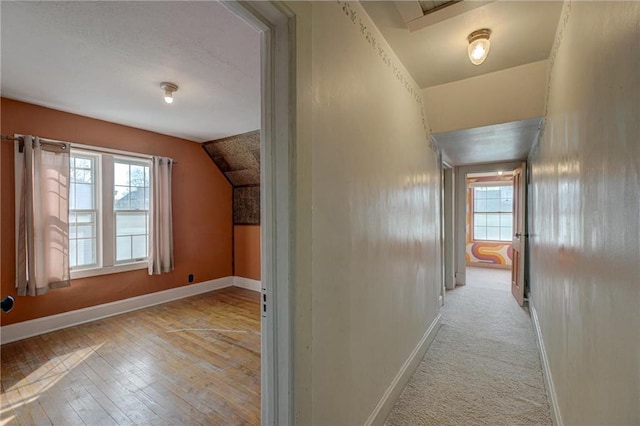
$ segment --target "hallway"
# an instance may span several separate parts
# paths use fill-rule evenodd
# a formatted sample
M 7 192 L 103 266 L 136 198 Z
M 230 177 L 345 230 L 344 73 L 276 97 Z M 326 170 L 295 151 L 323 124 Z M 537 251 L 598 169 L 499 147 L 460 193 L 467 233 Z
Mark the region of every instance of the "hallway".
M 442 327 L 387 419 L 386 425 L 481 425 L 552 424 L 541 368 L 530 317 L 517 305 L 505 283 L 511 271 L 468 268 L 468 285 L 447 292 L 442 313 Z

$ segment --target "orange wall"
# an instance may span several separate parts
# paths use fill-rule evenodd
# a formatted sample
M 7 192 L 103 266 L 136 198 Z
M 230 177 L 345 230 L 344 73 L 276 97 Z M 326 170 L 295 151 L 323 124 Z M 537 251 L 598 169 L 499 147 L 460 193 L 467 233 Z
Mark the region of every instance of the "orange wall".
M 510 269 L 512 264 L 512 244 L 505 242 L 476 241 L 471 238 L 473 223 L 473 189 L 469 184 L 476 182 L 485 182 L 492 183 L 497 181 L 508 182 L 512 182 L 513 179 L 511 175 L 500 176 L 496 174 L 495 176 L 488 176 L 471 178 L 467 178 L 466 237 L 466 263 L 470 266 L 486 266 L 495 267 L 503 269 Z
M 16 307 L 8 314 L 2 314 L 1 320 L 4 325 L 87 307 L 186 285 L 189 273 L 195 275 L 195 283 L 232 275 L 232 195 L 230 186 L 199 144 L 185 140 L 2 98 L 1 103 L 1 130 L 3 134 L 31 134 L 47 138 L 147 154 L 167 156 L 178 161 L 173 173 L 173 201 L 175 270 L 166 274 L 149 276 L 146 270 L 142 270 L 74 280 L 70 288 L 52 290 L 43 296 L 33 297 L 16 297 Z M 0 234 L 2 245 L 0 264 L 1 296 L 15 295 L 14 175 L 13 144 L 3 140 L 0 146 L 1 175 L 0 186 L 2 201 L 0 215 Z
M 261 237 L 260 235 L 261 229 L 259 225 L 234 225 L 234 264 L 235 270 L 233 275 L 256 280 L 261 280 Z

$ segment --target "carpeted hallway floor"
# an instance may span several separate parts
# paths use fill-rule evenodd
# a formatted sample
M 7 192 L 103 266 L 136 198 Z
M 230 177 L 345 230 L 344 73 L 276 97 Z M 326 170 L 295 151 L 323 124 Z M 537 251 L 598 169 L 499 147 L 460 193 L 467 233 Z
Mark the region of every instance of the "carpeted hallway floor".
M 388 426 L 401 425 L 552 425 L 550 412 L 545 390 L 539 357 L 530 318 L 525 310 L 518 307 L 508 288 L 501 290 L 482 285 L 474 286 L 471 281 L 469 285 L 447 292 L 442 313 L 442 326 L 432 344 L 393 409 L 386 422 Z

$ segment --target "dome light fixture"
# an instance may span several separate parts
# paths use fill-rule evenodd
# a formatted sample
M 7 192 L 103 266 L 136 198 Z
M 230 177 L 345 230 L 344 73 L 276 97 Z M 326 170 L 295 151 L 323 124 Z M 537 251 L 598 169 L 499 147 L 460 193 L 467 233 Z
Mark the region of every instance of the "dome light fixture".
M 477 30 L 468 35 L 468 41 L 469 42 L 468 51 L 469 59 L 473 65 L 479 65 L 483 63 L 488 55 L 490 47 L 490 43 L 489 38 L 491 34 L 491 30 L 486 28 Z
M 177 91 L 178 90 L 178 86 L 176 84 L 168 82 L 162 82 L 160 85 L 161 89 L 163 89 L 165 93 L 164 96 L 164 101 L 168 104 L 174 103 L 173 102 L 173 93 Z

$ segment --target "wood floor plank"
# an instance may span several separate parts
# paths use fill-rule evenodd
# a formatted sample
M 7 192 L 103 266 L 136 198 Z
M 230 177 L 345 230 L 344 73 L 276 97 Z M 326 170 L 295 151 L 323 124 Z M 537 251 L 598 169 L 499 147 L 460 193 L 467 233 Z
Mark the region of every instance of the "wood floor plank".
M 102 425 L 182 425 L 239 424 L 256 425 L 260 423 L 260 332 L 259 293 L 237 288 L 229 288 L 49 333 L 2 346 L 0 356 L 2 421 L 7 424 Z

